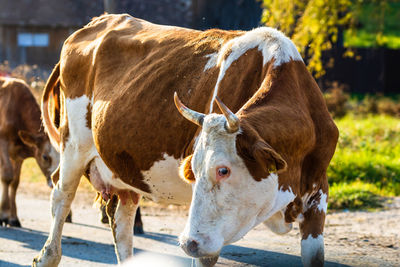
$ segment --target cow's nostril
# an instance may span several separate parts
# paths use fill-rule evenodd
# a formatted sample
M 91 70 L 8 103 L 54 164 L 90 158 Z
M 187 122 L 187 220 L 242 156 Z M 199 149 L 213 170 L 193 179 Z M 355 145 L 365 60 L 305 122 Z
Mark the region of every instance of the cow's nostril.
M 192 240 L 193 241 L 188 241 L 187 244 L 187 248 L 188 252 L 192 254 L 196 254 L 198 251 L 198 243 L 196 241 Z

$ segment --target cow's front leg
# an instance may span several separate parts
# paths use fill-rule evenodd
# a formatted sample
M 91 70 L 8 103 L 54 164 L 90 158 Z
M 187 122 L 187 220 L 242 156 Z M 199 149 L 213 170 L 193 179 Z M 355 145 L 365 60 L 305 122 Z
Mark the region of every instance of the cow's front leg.
M 327 193 L 325 193 L 321 190 L 314 194 L 306 204 L 306 209 L 303 213 L 303 219 L 300 224 L 300 229 L 302 237 L 301 244 L 301 253 L 303 265 L 307 267 L 310 266 L 324 266 L 324 243 L 323 232 L 325 219 L 327 208 Z
M 63 225 L 68 214 L 80 180 L 80 178 L 83 173 L 85 165 L 85 159 L 83 159 L 77 154 L 72 154 L 75 152 L 72 147 L 66 147 L 66 150 L 61 154 L 60 171 L 60 179 L 54 187 L 51 196 L 51 207 L 52 221 L 49 236 L 44 246 L 39 255 L 34 258 L 32 266 L 57 266 L 61 259 L 61 241 Z
M 9 222 L 10 210 L 9 187 L 14 178 L 12 164 L 9 156 L 8 149 L 8 143 L 0 139 L 0 179 L 2 190 L 0 206 L 0 226 L 4 225 L 6 226 Z
M 119 200 L 117 205 L 115 209 L 116 198 L 111 199 L 107 206 L 107 212 L 109 216 L 109 220 L 110 226 L 112 230 L 117 258 L 119 263 L 123 262 L 123 261 L 132 256 L 133 246 L 133 234 L 134 216 L 139 203 L 140 195 L 135 193 L 131 191 L 119 191 L 118 196 Z M 113 214 L 114 209 L 115 213 Z
M 1 181 L 1 185 L 2 189 L 0 207 L 0 226 L 7 226 L 9 222 L 10 208 L 9 188 L 10 183 L 10 179 L 6 177 L 2 176 L 0 177 Z
M 20 179 L 20 176 L 22 161 L 13 161 L 13 171 L 14 171 L 13 175 L 14 177 L 10 185 L 10 214 L 9 225 L 13 227 L 21 227 L 21 224 L 19 220 L 17 215 L 16 200 L 16 194 Z

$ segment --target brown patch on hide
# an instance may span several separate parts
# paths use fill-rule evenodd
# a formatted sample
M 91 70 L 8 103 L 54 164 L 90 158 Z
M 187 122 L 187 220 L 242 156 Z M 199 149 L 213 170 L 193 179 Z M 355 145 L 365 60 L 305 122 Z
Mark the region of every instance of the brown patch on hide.
M 303 213 L 304 219 L 300 224 L 300 229 L 302 237 L 302 239 L 307 239 L 310 234 L 313 238 L 315 238 L 319 237 L 317 236 L 323 234 L 324 225 L 325 221 L 325 213 L 323 212 L 319 212 L 317 208 L 318 207 L 314 207 L 307 210 L 307 211 Z
M 92 115 L 92 106 L 90 102 L 89 102 L 87 106 L 86 120 L 86 124 L 87 128 L 91 129 L 92 125 L 91 127 L 92 121 L 91 119 Z
M 289 203 L 289 204 L 286 209 L 285 214 L 285 221 L 286 223 L 290 223 L 294 222 L 297 218 L 302 212 L 303 207 L 303 203 L 300 197 L 296 197 L 293 202 Z
M 126 151 L 122 151 L 115 155 L 115 159 L 117 163 L 117 167 L 114 171 L 120 179 L 129 184 L 147 193 L 151 193 L 151 190 L 148 184 L 144 182 L 144 178 L 141 172 L 132 156 Z
M 60 166 L 58 166 L 56 170 L 52 173 L 51 178 L 54 186 L 56 185 L 59 179 L 60 170 Z

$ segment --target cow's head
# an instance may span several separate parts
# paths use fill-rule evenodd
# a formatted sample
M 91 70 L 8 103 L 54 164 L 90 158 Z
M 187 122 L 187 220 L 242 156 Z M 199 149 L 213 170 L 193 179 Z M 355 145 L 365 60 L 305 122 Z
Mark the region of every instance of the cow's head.
M 33 134 L 27 131 L 19 131 L 18 134 L 23 143 L 30 147 L 33 150 L 34 156 L 41 170 L 45 176 L 48 184 L 51 188 L 52 186 L 51 174 L 55 171 L 58 166 L 59 162 L 59 153 L 54 149 L 49 140 L 48 136 L 43 133 Z
M 278 191 L 277 173 L 286 168 L 286 163 L 279 154 L 270 147 L 252 128 L 248 127 L 217 98 L 216 101 L 223 114 L 212 114 L 206 115 L 191 110 L 184 106 L 175 94 L 175 103 L 182 116 L 202 127 L 193 154 L 183 161 L 180 172 L 181 176 L 193 183 L 193 195 L 187 224 L 180 238 L 181 247 L 192 257 L 206 257 L 218 254 L 222 246 L 236 241 L 242 237 L 265 217 L 272 208 Z

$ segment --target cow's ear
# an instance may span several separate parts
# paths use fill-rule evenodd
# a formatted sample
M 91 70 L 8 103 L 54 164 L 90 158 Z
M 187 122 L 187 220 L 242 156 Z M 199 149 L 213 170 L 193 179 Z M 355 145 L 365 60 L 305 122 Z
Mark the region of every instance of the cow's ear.
M 238 154 L 243 160 L 248 170 L 252 176 L 256 181 L 260 181 L 265 178 L 266 178 L 272 173 L 278 173 L 284 171 L 288 165 L 285 161 L 273 148 L 260 138 L 246 138 L 239 134 L 237 141 L 237 148 Z
M 19 133 L 18 134 L 23 143 L 31 147 L 38 147 L 38 145 L 40 141 L 40 137 L 37 136 L 27 131 L 21 130 L 17 132 Z
M 187 183 L 191 183 L 195 182 L 195 177 L 191 167 L 191 163 L 192 157 L 194 155 L 189 155 L 182 161 L 180 166 L 179 169 L 179 173 L 182 179 L 184 179 Z
M 256 161 L 261 168 L 266 174 L 273 173 L 279 173 L 285 171 L 287 167 L 287 164 L 280 154 L 275 151 L 271 146 L 262 140 L 258 140 L 253 147 L 253 156 Z

